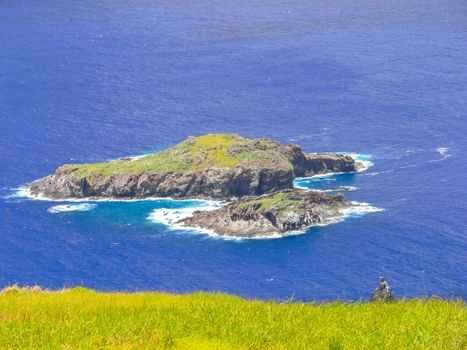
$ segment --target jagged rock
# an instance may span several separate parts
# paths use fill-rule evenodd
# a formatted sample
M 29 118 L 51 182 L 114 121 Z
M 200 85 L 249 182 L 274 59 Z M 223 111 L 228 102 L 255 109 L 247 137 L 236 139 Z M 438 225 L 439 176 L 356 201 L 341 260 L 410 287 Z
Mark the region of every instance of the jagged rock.
M 288 144 L 286 150 L 286 154 L 289 160 L 293 165 L 295 177 L 303 177 L 312 176 L 318 174 L 333 172 L 337 173 L 342 172 L 350 172 L 358 170 L 361 165 L 350 156 L 346 156 L 334 153 L 324 153 L 306 154 L 297 144 Z
M 373 292 L 370 301 L 375 302 L 387 302 L 394 301 L 395 297 L 393 293 L 391 288 L 387 282 L 384 277 L 380 277 L 379 282 L 377 287 Z
M 328 223 L 342 216 L 343 210 L 353 205 L 341 195 L 327 195 L 321 192 L 295 189 L 291 190 L 284 190 L 256 197 L 246 197 L 215 210 L 209 211 L 197 211 L 190 217 L 178 222 L 189 227 L 197 227 L 213 231 L 217 234 L 224 236 L 249 237 L 282 235 L 291 231 L 301 231 L 311 226 Z
M 143 198 L 152 196 L 182 198 L 217 198 L 224 199 L 249 195 L 259 195 L 293 187 L 293 178 L 331 172 L 348 172 L 358 170 L 359 164 L 352 157 L 330 153 L 314 154 L 305 154 L 299 146 L 292 144 L 286 146 L 269 139 L 250 139 L 234 134 L 215 134 L 188 138 L 179 144 L 161 152 L 136 159 L 124 158 L 113 161 L 93 164 L 70 164 L 59 167 L 55 173 L 29 184 L 30 193 L 57 199 L 95 197 Z

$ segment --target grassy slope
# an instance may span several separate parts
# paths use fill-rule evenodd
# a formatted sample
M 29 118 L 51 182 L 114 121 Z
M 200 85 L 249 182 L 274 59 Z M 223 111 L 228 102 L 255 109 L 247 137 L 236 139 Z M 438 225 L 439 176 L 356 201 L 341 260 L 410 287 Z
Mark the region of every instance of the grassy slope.
M 103 294 L 80 288 L 61 292 L 46 292 L 26 290 L 12 290 L 0 294 L 0 347 L 7 349 L 153 349 L 166 348 L 199 349 L 438 349 L 465 349 L 467 345 L 466 338 L 466 310 L 464 303 L 436 300 L 420 300 L 402 301 L 391 304 L 345 304 L 337 302 L 318 305 L 298 303 L 287 304 L 249 301 L 226 295 L 201 293 L 183 296 L 152 293 L 122 294 Z
M 300 209 L 303 205 L 302 200 L 297 199 L 293 198 L 293 194 L 285 192 L 276 192 L 273 196 L 269 196 L 262 198 L 254 199 L 244 202 L 237 204 L 236 208 L 244 213 L 263 213 L 269 210 L 273 209 L 280 210 L 284 211 L 288 209 L 292 211 L 296 211 Z
M 271 152 L 252 148 L 254 140 L 252 139 L 242 138 L 235 134 L 210 134 L 194 138 L 188 139 L 166 150 L 131 161 L 119 160 L 90 164 L 72 164 L 67 166 L 74 168 L 74 171 L 77 176 L 90 176 L 93 174 L 100 174 L 104 176 L 109 176 L 116 173 L 126 173 L 133 174 L 147 171 L 155 173 L 159 172 L 174 171 L 184 172 L 202 170 L 212 166 L 223 168 L 232 168 L 244 160 L 255 162 L 267 163 L 282 157 L 273 151 Z M 288 166 L 288 164 L 282 164 L 282 166 Z

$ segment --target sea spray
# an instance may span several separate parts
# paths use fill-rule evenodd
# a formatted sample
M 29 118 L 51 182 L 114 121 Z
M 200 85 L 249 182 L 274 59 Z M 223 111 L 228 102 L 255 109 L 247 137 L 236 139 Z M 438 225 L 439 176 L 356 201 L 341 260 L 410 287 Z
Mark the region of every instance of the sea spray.
M 73 212 L 71 211 L 89 211 L 95 209 L 97 206 L 97 204 L 85 203 L 80 203 L 82 204 L 77 204 L 69 205 L 71 204 L 62 205 L 58 205 L 51 207 L 47 210 L 50 213 Z

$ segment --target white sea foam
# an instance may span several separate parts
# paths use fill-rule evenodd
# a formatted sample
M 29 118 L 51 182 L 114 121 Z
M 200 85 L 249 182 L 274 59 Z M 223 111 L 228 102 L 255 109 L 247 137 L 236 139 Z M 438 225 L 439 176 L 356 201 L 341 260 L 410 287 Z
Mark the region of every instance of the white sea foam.
M 332 181 L 336 181 L 337 180 L 329 177 L 340 174 L 342 173 L 327 172 L 329 173 L 314 175 L 310 177 L 300 177 L 295 179 L 298 180 L 307 180 L 311 179 L 316 182 Z
M 155 153 L 153 152 L 151 153 L 147 153 L 136 155 L 125 156 L 117 158 L 109 159 L 109 161 L 114 161 L 123 160 L 132 161 L 140 159 L 151 155 Z
M 391 170 L 386 170 L 388 171 L 375 172 L 363 174 L 366 176 L 374 176 L 382 174 L 390 173 L 393 171 Z
M 35 200 L 39 200 L 53 202 L 73 202 L 80 203 L 84 201 L 87 202 L 130 202 L 153 201 L 162 201 L 185 202 L 193 202 L 200 203 L 200 205 L 216 205 L 219 201 L 199 199 L 178 199 L 170 197 L 156 197 L 134 198 L 126 198 L 110 197 L 106 198 L 98 197 L 69 198 L 61 198 L 59 199 L 55 198 L 47 197 L 41 194 L 32 194 L 29 188 L 28 189 L 26 186 L 15 189 L 13 189 L 14 193 L 3 198 L 26 198 Z
M 354 191 L 358 189 L 357 187 L 351 186 L 339 186 L 339 187 L 327 189 L 325 190 L 321 190 L 321 192 L 330 192 L 347 191 Z
M 192 230 L 194 228 L 188 227 L 178 223 L 181 220 L 192 216 L 195 211 L 203 211 L 214 210 L 222 207 L 223 203 L 214 201 L 204 201 L 198 206 L 194 206 L 182 208 L 158 208 L 152 211 L 150 215 L 148 216 L 148 220 L 156 223 L 160 223 L 170 227 L 176 229 Z
M 10 189 L 10 191 L 14 192 L 10 194 L 3 197 L 4 199 L 19 198 L 26 198 L 35 199 L 37 198 L 33 198 L 28 188 L 26 187 L 21 187 L 20 188 L 16 188 Z
M 130 161 L 134 161 L 148 156 L 152 154 L 141 154 L 143 155 L 139 155 L 124 157 L 130 159 Z
M 427 161 L 427 163 L 438 162 L 442 161 L 450 157 L 452 155 L 450 154 L 449 153 L 449 148 L 445 147 L 440 147 L 436 149 L 436 151 L 441 157 L 440 159 L 436 159 Z
M 362 164 L 362 168 L 361 168 L 356 172 L 362 172 L 367 170 L 375 164 L 370 160 L 374 157 L 373 156 L 369 154 L 362 154 L 346 152 L 338 152 L 341 154 L 345 155 L 350 156 L 355 160 L 361 164 Z
M 258 235 L 250 237 L 240 236 L 228 236 L 220 235 L 211 230 L 203 228 L 186 226 L 179 223 L 179 221 L 192 216 L 195 211 L 206 210 L 214 210 L 224 205 L 224 203 L 218 203 L 214 205 L 209 205 L 192 207 L 175 209 L 168 209 L 164 208 L 156 209 L 148 216 L 148 220 L 157 223 L 161 223 L 174 230 L 191 231 L 195 233 L 205 234 L 213 238 L 219 239 L 240 241 L 245 240 L 253 240 L 278 239 L 286 237 L 304 234 L 310 229 L 314 227 L 322 227 L 337 223 L 352 217 L 360 217 L 366 214 L 383 211 L 383 209 L 376 207 L 364 202 L 358 202 L 352 201 L 352 208 L 342 209 L 336 217 L 329 217 L 320 222 L 302 229 L 283 233 L 277 233 Z
M 449 153 L 449 148 L 445 147 L 440 147 L 435 150 L 444 158 L 448 157 L 449 156 L 448 151 Z
M 364 202 L 358 202 L 352 201 L 353 206 L 344 210 L 344 216 L 347 217 L 359 217 L 369 213 L 381 212 L 385 210 L 384 209 L 376 207 Z
M 294 186 L 294 188 L 300 189 L 304 189 L 315 192 L 328 193 L 344 191 L 348 192 L 350 191 L 354 191 L 358 190 L 358 187 L 350 186 L 341 186 L 333 188 L 325 189 L 314 189 L 309 187 L 303 186 L 300 185 L 295 183 Z
M 293 184 L 295 188 L 304 189 L 310 190 L 313 183 L 320 182 L 324 182 L 336 181 L 336 179 L 330 178 L 326 178 L 336 174 L 330 174 L 332 175 L 325 174 L 327 175 L 318 175 L 310 177 L 306 177 L 298 178 L 294 179 L 294 180 Z M 321 190 L 317 190 L 313 189 L 313 190 L 317 191 Z
M 308 189 L 310 188 L 299 184 L 296 182 L 294 182 L 294 188 L 301 189 Z
M 75 211 L 89 211 L 97 207 L 97 204 L 85 203 L 80 203 L 82 204 L 77 204 L 69 205 L 71 204 L 63 205 L 57 205 L 50 208 L 47 211 L 51 213 L 57 213 Z

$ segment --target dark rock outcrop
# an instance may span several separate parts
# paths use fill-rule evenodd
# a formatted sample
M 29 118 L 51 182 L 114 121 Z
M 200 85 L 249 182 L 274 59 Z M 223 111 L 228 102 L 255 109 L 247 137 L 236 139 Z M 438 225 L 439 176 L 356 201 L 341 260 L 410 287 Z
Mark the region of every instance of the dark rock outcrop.
M 391 288 L 387 282 L 384 277 L 380 277 L 379 282 L 377 287 L 373 292 L 370 301 L 375 302 L 391 302 L 395 300 L 395 297 Z
M 350 156 L 333 153 L 318 153 L 310 154 L 304 153 L 302 149 L 297 145 L 293 144 L 289 144 L 286 148 L 286 155 L 291 163 L 293 164 L 294 173 L 295 177 L 305 177 L 332 172 L 336 173 L 347 172 L 352 172 L 358 170 L 361 165 Z
M 256 194 L 261 194 L 292 187 L 292 183 L 294 178 L 292 169 L 248 168 L 241 166 L 235 169 L 209 168 L 199 172 L 168 172 L 154 173 L 147 171 L 137 174 L 114 174 L 108 177 L 97 174 L 90 177 L 77 177 L 71 169 L 61 168 L 54 174 L 36 181 L 29 185 L 30 192 L 36 195 L 40 194 L 50 198 L 60 199 L 66 198 L 105 197 L 130 198 L 161 197 L 186 198 L 225 198 Z
M 295 189 L 281 191 L 256 197 L 246 197 L 228 204 L 221 208 L 209 211 L 196 211 L 194 215 L 178 222 L 189 227 L 197 227 L 210 230 L 219 235 L 249 238 L 268 236 L 281 236 L 291 231 L 300 231 L 314 225 L 325 224 L 342 217 L 344 209 L 351 207 L 352 203 L 347 200 L 341 195 L 327 195 L 321 192 Z

